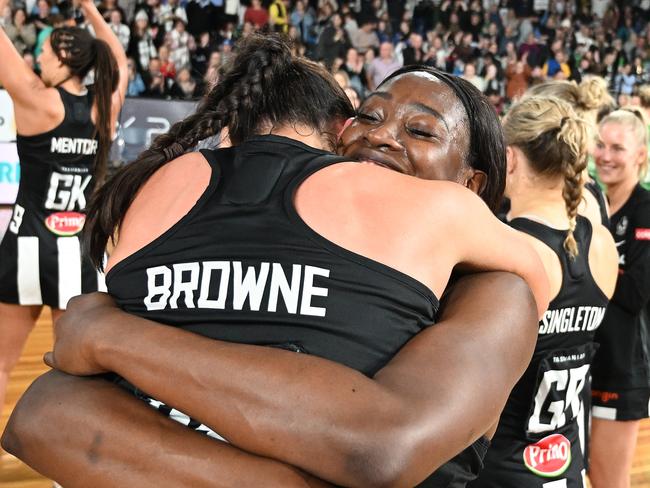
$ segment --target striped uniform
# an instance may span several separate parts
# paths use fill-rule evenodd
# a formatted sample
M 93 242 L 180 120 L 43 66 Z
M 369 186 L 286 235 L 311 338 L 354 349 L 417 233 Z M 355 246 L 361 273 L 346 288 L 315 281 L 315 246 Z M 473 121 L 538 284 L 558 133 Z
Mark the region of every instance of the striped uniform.
M 0 302 L 24 305 L 46 305 L 64 310 L 70 297 L 104 288 L 103 279 L 86 259 L 82 259 L 79 237 L 85 218 L 83 211 L 94 187 L 92 172 L 98 144 L 93 123 L 91 119 L 92 93 L 80 96 L 73 95 L 57 87 L 65 109 L 64 121 L 52 131 L 32 136 L 17 136 L 17 148 L 20 161 L 21 181 L 11 221 L 0 247 Z

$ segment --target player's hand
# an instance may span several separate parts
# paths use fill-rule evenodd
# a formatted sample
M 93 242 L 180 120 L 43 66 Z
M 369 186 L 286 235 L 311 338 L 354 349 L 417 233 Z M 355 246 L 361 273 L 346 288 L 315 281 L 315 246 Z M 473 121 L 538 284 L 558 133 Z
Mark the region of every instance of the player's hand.
M 54 326 L 55 338 L 53 351 L 45 354 L 44 361 L 49 366 L 67 373 L 81 376 L 97 374 L 107 372 L 97 361 L 95 351 L 103 339 L 116 332 L 114 318 L 116 314 L 122 313 L 116 306 L 111 297 L 105 293 L 93 293 L 75 297 L 69 301 L 66 312 L 58 319 Z

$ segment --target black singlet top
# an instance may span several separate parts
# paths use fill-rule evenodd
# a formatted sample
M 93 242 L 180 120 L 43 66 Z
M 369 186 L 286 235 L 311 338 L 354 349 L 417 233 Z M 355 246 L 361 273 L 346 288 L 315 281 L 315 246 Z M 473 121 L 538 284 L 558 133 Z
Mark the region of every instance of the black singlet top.
M 619 275 L 614 293 L 607 311 L 603 324 L 596 337 L 601 346 L 596 358 L 593 371 L 595 389 L 613 391 L 623 389 L 646 388 L 650 387 L 650 191 L 644 189 L 641 185 L 637 185 L 627 201 L 616 213 L 612 214 L 609 228 L 615 240 L 619 256 Z
M 238 147 L 202 152 L 213 170 L 208 187 L 193 209 L 168 231 L 145 247 L 116 265 L 107 275 L 108 290 L 122 308 L 129 312 L 216 339 L 256 345 L 281 345 L 336 361 L 372 376 L 413 336 L 433 323 L 439 302 L 430 290 L 418 281 L 389 267 L 339 247 L 316 233 L 301 220 L 293 205 L 293 195 L 302 181 L 314 172 L 344 159 L 309 147 L 291 139 L 269 135 L 255 137 Z
M 597 201 L 602 224 L 607 227 L 609 224 L 609 218 L 608 213 L 607 206 L 604 194 L 602 190 L 596 182 L 591 179 L 585 183 L 584 188 L 590 192 L 594 196 Z
M 574 234 L 579 252 L 573 260 L 564 249 L 563 244 L 566 237 L 566 231 L 554 229 L 540 223 L 524 218 L 513 219 L 509 224 L 514 228 L 537 238 L 551 248 L 559 258 L 562 269 L 562 285 L 559 293 L 552 301 L 539 324 L 537 344 L 530 365 L 512 391 L 501 417 L 498 429 L 493 442 L 504 435 L 530 441 L 556 432 L 564 433 L 570 428 L 576 436 L 575 424 L 581 415 L 590 366 L 596 347 L 593 341 L 594 336 L 604 317 L 608 299 L 596 283 L 590 271 L 588 257 L 592 233 L 592 225 L 586 217 L 578 216 Z
M 109 291 L 122 309 L 134 314 L 220 340 L 257 345 L 275 346 L 316 355 L 348 366 L 370 376 L 387 363 L 410 338 L 433 323 L 439 304 L 434 294 L 420 282 L 394 269 L 342 248 L 322 237 L 304 223 L 295 210 L 293 196 L 300 183 L 317 171 L 343 159 L 283 137 L 268 135 L 254 137 L 238 147 L 202 152 L 213 170 L 208 187 L 193 209 L 167 232 L 111 269 L 106 280 Z M 421 486 L 440 488 L 461 488 L 478 473 L 487 447 L 486 440 L 480 439 L 434 473 Z
M 93 190 L 92 172 L 98 144 L 91 116 L 93 96 L 91 91 L 84 95 L 77 96 L 57 87 L 65 110 L 64 119 L 60 125 L 47 132 L 31 136 L 17 135 L 17 150 L 20 162 L 21 173 L 20 182 L 16 203 L 24 208 L 29 209 L 29 214 L 40 220 L 55 212 L 82 212 Z

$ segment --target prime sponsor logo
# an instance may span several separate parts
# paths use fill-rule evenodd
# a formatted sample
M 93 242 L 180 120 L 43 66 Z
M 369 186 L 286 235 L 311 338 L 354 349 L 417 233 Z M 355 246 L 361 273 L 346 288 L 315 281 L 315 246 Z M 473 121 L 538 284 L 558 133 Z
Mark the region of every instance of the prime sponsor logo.
M 571 443 L 566 437 L 560 434 L 552 434 L 535 443 L 526 447 L 523 454 L 524 462 L 527 468 L 538 476 L 547 477 L 555 477 L 564 473 L 571 463 Z
M 59 236 L 74 236 L 82 230 L 85 220 L 85 215 L 77 212 L 58 212 L 48 216 L 45 220 L 46 227 L 53 233 Z

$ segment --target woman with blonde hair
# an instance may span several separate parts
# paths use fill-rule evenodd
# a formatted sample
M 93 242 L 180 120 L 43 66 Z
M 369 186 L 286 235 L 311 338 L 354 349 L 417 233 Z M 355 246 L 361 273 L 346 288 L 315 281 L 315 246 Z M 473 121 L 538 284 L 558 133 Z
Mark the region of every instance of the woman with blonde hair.
M 647 126 L 640 108 L 628 108 L 613 111 L 600 122 L 598 140 L 594 156 L 599 177 L 606 186 L 611 212 L 610 230 L 614 237 L 619 255 L 619 275 L 614 294 L 596 339 L 601 345 L 594 362 L 593 379 L 593 396 L 592 449 L 590 473 L 593 488 L 624 488 L 630 486 L 630 472 L 640 419 L 650 417 L 650 358 L 648 354 L 650 346 L 650 192 L 640 187 L 640 180 L 648 169 Z
M 593 154 L 592 146 L 597 132 L 597 116 L 603 111 L 611 111 L 614 106 L 614 101 L 607 89 L 607 83 L 603 78 L 595 76 L 583 77 L 583 81 L 579 84 L 574 81 L 559 80 L 546 82 L 532 87 L 526 94 L 534 96 L 553 96 L 570 103 L 577 115 L 584 119 L 587 123 L 588 137 L 588 153 Z M 596 182 L 585 174 L 585 187 L 588 191 L 583 193 L 583 202 L 578 212 L 590 218 L 593 223 L 600 223 L 608 225 L 608 212 L 607 203 L 602 191 Z
M 583 177 L 587 159 L 587 125 L 566 102 L 554 97 L 527 97 L 513 106 L 503 122 L 507 146 L 507 169 L 506 194 L 513 204 L 508 215 L 509 224 L 523 233 L 542 258 L 550 282 L 552 301 L 539 324 L 537 345 L 530 365 L 511 393 L 485 459 L 485 468 L 471 488 L 541 488 L 547 486 L 582 487 L 586 468 L 584 449 L 587 431 L 584 412 L 588 398 L 590 364 L 596 349 L 594 335 L 602 320 L 616 282 L 616 249 L 607 229 L 578 214 L 578 208 L 582 198 Z

